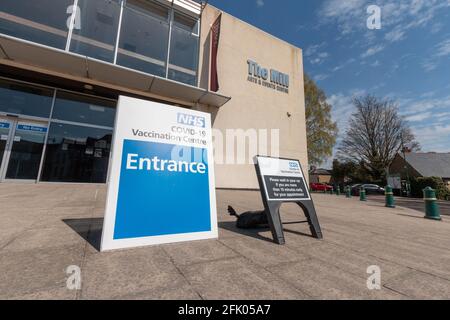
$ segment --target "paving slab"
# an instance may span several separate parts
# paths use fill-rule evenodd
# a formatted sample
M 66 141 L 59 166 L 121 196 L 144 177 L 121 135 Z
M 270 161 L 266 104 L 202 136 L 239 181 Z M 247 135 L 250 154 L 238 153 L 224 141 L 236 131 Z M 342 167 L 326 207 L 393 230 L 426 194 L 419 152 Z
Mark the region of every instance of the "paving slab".
M 51 250 L 55 248 L 74 246 L 78 245 L 80 248 L 84 247 L 85 243 L 84 239 L 77 233 L 72 230 L 68 227 L 64 228 L 33 228 L 20 233 L 5 246 L 3 248 L 2 252 L 15 252 L 35 250 Z
M 235 258 L 182 267 L 180 269 L 190 283 L 201 296 L 203 299 L 212 300 L 221 299 L 234 300 L 238 299 L 249 300 L 267 299 L 271 300 L 288 299 L 300 299 L 309 298 L 306 294 L 293 287 L 288 283 L 283 281 L 272 273 L 243 258 Z
M 367 279 L 363 277 L 358 277 L 332 265 L 324 263 L 324 261 L 314 258 L 310 258 L 297 262 L 284 264 L 273 267 L 271 271 L 276 274 L 285 281 L 291 284 L 314 299 L 386 299 L 401 299 L 406 297 L 386 288 L 382 288 L 382 290 L 368 290 L 366 283 Z
M 412 299 L 443 299 L 447 300 L 450 299 L 450 281 L 423 272 L 411 271 L 390 280 L 388 283 L 384 284 L 384 287 L 399 291 L 400 291 Z
M 203 241 L 196 241 L 188 243 L 163 245 L 162 248 L 171 258 L 176 265 L 189 265 L 194 264 L 237 257 L 238 254 L 218 241 L 212 240 L 207 240 Z
M 31 293 L 27 293 L 23 294 L 9 296 L 4 299 L 11 300 L 72 300 L 76 299 L 77 294 L 77 290 L 70 290 L 64 287 L 59 286 L 56 288 L 52 288 L 41 290 L 35 291 Z
M 87 255 L 83 267 L 82 275 L 84 284 L 81 293 L 81 299 L 106 299 L 118 297 L 144 292 L 152 292 L 155 297 L 170 290 L 177 290 L 178 287 L 185 286 L 187 282 L 170 260 L 169 256 L 163 251 L 161 247 L 149 247 L 127 250 L 123 250 L 112 252 Z
M 74 265 L 81 266 L 83 251 L 81 246 L 66 246 L 64 247 L 37 249 L 31 249 L 23 251 L 9 251 L 2 250 L 0 256 L 0 299 L 5 299 L 14 296 L 18 296 L 40 292 L 55 288 L 66 288 L 67 275 L 66 271 L 68 266 Z
M 240 255 L 245 257 L 260 266 L 268 267 L 282 263 L 298 261 L 306 255 L 297 252 L 289 248 L 280 246 L 275 243 L 250 237 L 246 238 L 242 237 L 240 238 L 222 239 L 219 241 Z

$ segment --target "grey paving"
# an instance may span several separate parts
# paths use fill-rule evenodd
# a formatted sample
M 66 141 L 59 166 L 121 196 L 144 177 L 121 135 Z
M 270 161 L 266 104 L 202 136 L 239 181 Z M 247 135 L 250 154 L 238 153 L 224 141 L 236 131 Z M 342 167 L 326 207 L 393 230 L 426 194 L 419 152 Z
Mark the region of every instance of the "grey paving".
M 445 217 L 443 222 L 424 220 L 421 212 L 403 207 L 388 209 L 376 201 L 361 203 L 356 198 L 348 199 L 331 195 L 315 194 L 314 198 L 324 235 L 323 241 L 311 238 L 308 226 L 303 224 L 285 226 L 286 246 L 274 245 L 269 229 L 241 231 L 235 227 L 235 219 L 227 215 L 227 206 L 232 205 L 239 211 L 261 209 L 262 203 L 258 192 L 221 190 L 217 191 L 219 222 L 219 239 L 132 249 L 102 253 L 98 251 L 103 220 L 106 191 L 105 185 L 29 184 L 0 184 L 0 299 L 251 299 L 450 299 L 450 218 Z M 68 290 L 66 284 L 68 277 L 66 270 L 69 265 L 80 266 L 82 281 L 81 290 Z M 368 290 L 367 285 L 367 268 L 373 264 L 381 268 L 381 290 Z M 288 204 L 281 207 L 283 221 L 304 220 L 297 206 Z

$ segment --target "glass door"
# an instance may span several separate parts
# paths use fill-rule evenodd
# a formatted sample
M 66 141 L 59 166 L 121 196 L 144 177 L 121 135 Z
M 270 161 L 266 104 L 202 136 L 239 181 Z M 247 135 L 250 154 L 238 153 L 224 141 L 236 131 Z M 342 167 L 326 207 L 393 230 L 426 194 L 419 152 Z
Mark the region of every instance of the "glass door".
M 7 153 L 7 149 L 9 148 L 10 134 L 11 130 L 13 127 L 14 122 L 11 121 L 6 119 L 0 118 L 0 181 L 2 176 L 3 177 L 2 173 L 4 172 L 6 165 L 5 166 L 6 161 L 5 160 Z
M 6 148 L 4 159 L 5 164 L 3 166 L 7 169 L 3 171 L 3 180 L 26 180 L 35 181 L 37 180 L 42 157 L 42 153 L 47 132 L 47 124 L 45 123 L 16 120 L 14 123 L 14 127 L 10 130 L 9 147 Z

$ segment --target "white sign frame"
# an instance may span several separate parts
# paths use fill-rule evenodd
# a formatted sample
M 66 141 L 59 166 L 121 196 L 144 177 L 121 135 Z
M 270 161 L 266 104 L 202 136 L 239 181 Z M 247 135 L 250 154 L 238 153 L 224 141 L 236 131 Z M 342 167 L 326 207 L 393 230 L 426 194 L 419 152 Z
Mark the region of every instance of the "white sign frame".
M 213 151 L 212 139 L 211 118 L 210 114 L 198 111 L 176 107 L 160 103 L 132 98 L 120 95 L 117 105 L 115 127 L 113 138 L 111 160 L 108 174 L 109 179 L 105 215 L 101 243 L 101 251 L 107 251 L 111 250 L 179 242 L 212 239 L 218 239 L 218 230 Z M 186 233 L 124 239 L 114 239 L 116 216 L 122 161 L 123 143 L 125 139 L 131 139 L 137 141 L 168 143 L 155 138 L 151 138 L 131 136 L 132 128 L 145 128 L 149 130 L 164 130 L 165 126 L 178 125 L 175 116 L 179 113 L 205 118 L 204 129 L 207 133 L 207 145 L 203 148 L 207 149 L 208 159 L 210 214 L 211 230 L 206 232 Z M 199 147 L 198 145 L 183 142 L 178 145 L 189 147 Z

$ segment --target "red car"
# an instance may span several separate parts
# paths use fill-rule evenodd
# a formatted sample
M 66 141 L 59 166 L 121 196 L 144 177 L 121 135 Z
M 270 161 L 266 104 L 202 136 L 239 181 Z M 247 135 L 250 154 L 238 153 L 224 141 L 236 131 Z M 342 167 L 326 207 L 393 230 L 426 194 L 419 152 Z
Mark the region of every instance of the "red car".
M 330 191 L 334 188 L 331 186 L 326 184 L 320 183 L 311 183 L 310 186 L 311 191 L 322 191 L 322 192 L 326 191 Z

